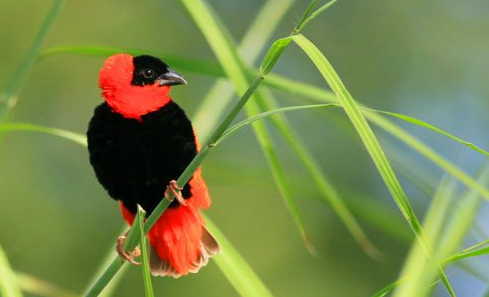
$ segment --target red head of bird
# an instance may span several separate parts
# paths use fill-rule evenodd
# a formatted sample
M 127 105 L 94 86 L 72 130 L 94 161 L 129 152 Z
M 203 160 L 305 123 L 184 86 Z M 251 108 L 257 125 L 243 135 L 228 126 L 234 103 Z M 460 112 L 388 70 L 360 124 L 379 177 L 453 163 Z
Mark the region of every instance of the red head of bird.
M 116 54 L 106 59 L 105 63 L 100 71 L 99 85 L 102 90 L 102 95 L 105 99 L 108 105 L 115 111 L 125 117 L 140 120 L 142 116 L 158 109 L 170 102 L 171 98 L 168 94 L 172 85 L 186 84 L 186 81 L 166 64 L 160 60 L 154 57 L 145 55 L 134 57 L 128 54 Z

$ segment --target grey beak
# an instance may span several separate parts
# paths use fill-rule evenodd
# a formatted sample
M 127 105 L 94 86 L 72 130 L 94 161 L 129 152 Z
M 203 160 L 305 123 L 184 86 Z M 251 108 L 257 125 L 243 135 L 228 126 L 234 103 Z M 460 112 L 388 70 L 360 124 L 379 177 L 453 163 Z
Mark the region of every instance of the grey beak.
M 170 68 L 169 67 L 167 72 L 158 77 L 157 82 L 162 86 L 166 85 L 170 86 L 174 85 L 187 84 L 186 80 L 180 75 L 174 71 Z

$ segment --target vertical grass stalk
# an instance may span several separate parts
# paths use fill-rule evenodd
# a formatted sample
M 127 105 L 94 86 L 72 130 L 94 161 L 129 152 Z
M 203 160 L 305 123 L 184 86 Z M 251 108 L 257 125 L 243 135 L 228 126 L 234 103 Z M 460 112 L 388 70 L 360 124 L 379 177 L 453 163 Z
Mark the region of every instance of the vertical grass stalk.
M 0 296 L 17 297 L 22 297 L 23 295 L 18 285 L 17 280 L 15 274 L 11 268 L 6 255 L 0 245 Z
M 145 297 L 154 297 L 153 287 L 152 286 L 150 269 L 149 264 L 149 257 L 147 244 L 146 237 L 144 230 L 144 220 L 146 213 L 142 207 L 138 204 L 138 211 L 136 216 L 135 221 L 137 220 L 137 224 L 140 242 L 141 256 L 143 280 L 145 291 Z
M 22 84 L 26 79 L 40 52 L 42 45 L 46 38 L 54 22 L 63 6 L 68 0 L 56 0 L 53 4 L 40 28 L 36 35 L 34 40 L 22 61 L 8 81 L 3 91 L 0 95 L 0 123 L 4 121 L 5 118 L 14 107 L 17 101 L 17 98 Z

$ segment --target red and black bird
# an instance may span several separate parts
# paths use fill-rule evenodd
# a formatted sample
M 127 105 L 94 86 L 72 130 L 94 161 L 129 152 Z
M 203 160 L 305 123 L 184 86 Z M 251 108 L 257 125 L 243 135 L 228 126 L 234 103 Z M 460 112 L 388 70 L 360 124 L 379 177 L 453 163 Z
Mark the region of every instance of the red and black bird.
M 128 54 L 117 54 L 107 58 L 100 72 L 99 83 L 105 102 L 96 107 L 87 132 L 90 160 L 98 180 L 111 197 L 119 201 L 124 220 L 131 225 L 134 220 L 138 203 L 149 215 L 163 198 L 168 198 L 170 190 L 177 196 L 148 233 L 149 242 L 151 247 L 150 262 L 152 275 L 179 277 L 190 272 L 195 273 L 203 266 L 207 264 L 209 258 L 219 252 L 219 245 L 206 228 L 199 209 L 209 207 L 211 202 L 206 184 L 202 177 L 200 167 L 194 174 L 192 178 L 183 188 L 179 188 L 175 181 L 180 175 L 200 149 L 190 121 L 183 110 L 168 96 L 171 86 L 187 83 L 184 79 L 158 58 L 146 55 L 134 57 Z M 121 249 L 121 241 L 118 241 L 118 253 L 128 260 L 133 261 L 131 256 Z

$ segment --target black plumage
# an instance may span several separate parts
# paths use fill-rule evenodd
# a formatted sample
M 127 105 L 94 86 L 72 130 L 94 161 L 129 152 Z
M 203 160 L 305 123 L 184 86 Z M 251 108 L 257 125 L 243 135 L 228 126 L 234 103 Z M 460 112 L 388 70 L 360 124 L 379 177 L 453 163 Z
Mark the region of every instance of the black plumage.
M 126 208 L 135 213 L 139 203 L 149 215 L 163 198 L 166 187 L 172 179 L 177 179 L 197 153 L 194 134 L 191 123 L 181 108 L 175 102 L 171 101 L 158 110 L 141 116 L 141 121 L 127 118 L 113 111 L 106 102 L 96 107 L 87 132 L 90 160 L 99 181 L 108 192 L 111 197 L 117 200 L 121 200 Z M 187 182 L 182 192 L 183 197 L 187 199 L 190 197 L 190 186 Z M 173 201 L 170 206 L 178 206 L 178 201 Z

